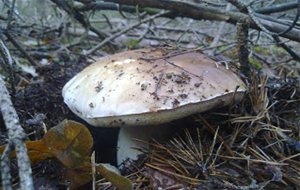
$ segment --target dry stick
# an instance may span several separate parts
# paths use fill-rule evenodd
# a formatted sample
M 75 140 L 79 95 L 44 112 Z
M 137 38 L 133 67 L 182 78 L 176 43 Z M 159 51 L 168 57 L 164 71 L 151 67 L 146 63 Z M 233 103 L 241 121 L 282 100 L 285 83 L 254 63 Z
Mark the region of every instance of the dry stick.
M 292 58 L 297 61 L 300 61 L 300 54 L 298 54 L 294 51 L 286 44 L 281 42 L 280 38 L 277 36 L 274 35 L 272 36 L 275 41 L 276 41 L 278 46 L 282 47 L 287 53 L 289 53 Z
M 96 188 L 96 173 L 95 158 L 95 152 L 94 150 L 91 156 L 91 160 L 92 174 L 92 190 L 95 190 Z
M 246 12 L 247 10 L 246 6 L 243 4 L 245 3 L 243 3 L 238 0 L 227 0 L 228 2 L 235 6 L 238 10 L 242 12 Z
M 270 31 L 270 30 L 265 27 L 263 23 L 262 24 L 259 18 L 264 18 L 259 15 L 261 14 L 256 14 L 254 10 L 249 6 L 247 6 L 248 14 L 252 21 L 255 22 L 258 27 L 263 31 L 268 34 L 277 36 L 281 36 L 287 33 L 293 29 L 295 27 L 300 16 L 300 0 L 298 0 L 299 4 L 299 6 L 297 8 L 297 13 L 291 25 L 287 26 L 289 27 L 281 31 L 277 32 Z
M 14 78 L 14 74 L 13 70 L 14 66 L 13 65 L 13 61 L 11 57 L 11 56 L 7 55 L 9 54 L 9 50 L 8 49 L 0 37 L 0 54 L 2 57 L 5 64 L 4 65 L 4 69 L 6 69 L 10 79 L 10 83 L 11 89 L 13 96 L 15 93 L 15 89 L 14 82 L 15 82 Z
M 8 32 L 4 32 L 4 34 L 7 38 L 26 58 L 31 64 L 31 65 L 35 66 L 39 66 L 38 65 L 28 53 L 27 55 L 27 53 L 21 46 Z
M 11 154 L 13 148 L 11 143 L 8 143 L 4 150 L 2 155 L 1 158 L 1 171 L 2 185 L 4 188 L 4 189 L 8 190 L 12 189 L 11 180 L 11 175 L 6 175 L 9 174 L 10 174 L 10 158 L 9 160 L 10 152 Z
M 292 9 L 296 8 L 298 6 L 298 2 L 286 2 L 288 3 L 284 3 L 272 5 L 269 6 L 256 9 L 255 12 L 263 14 L 269 14 L 273 13 L 286 11 Z
M 250 65 L 248 55 L 249 57 L 248 44 L 248 25 L 247 20 L 245 20 L 237 23 L 237 44 L 239 61 L 241 65 L 241 70 L 249 79 L 251 75 L 250 69 Z
M 54 3 L 60 8 L 67 12 L 70 15 L 80 23 L 84 28 L 88 28 L 91 31 L 98 35 L 99 38 L 102 39 L 106 37 L 107 35 L 104 33 L 100 31 L 94 27 L 90 25 L 90 23 L 86 20 L 84 15 L 81 13 L 75 10 L 67 1 L 55 0 L 50 0 Z
M 32 175 L 32 171 L 30 165 L 30 161 L 27 153 L 27 149 L 23 141 L 26 136 L 19 122 L 19 119 L 11 101 L 9 93 L 2 78 L 2 75 L 0 75 L 0 110 L 8 132 L 8 145 L 5 150 L 5 153 L 1 157 L 1 168 L 2 170 L 1 175 L 3 184 L 3 189 L 8 190 L 12 189 L 11 182 L 10 183 L 11 176 L 10 176 L 9 156 L 14 147 L 16 152 L 17 162 L 19 169 L 20 185 L 20 189 L 25 190 L 29 190 L 34 189 L 33 184 Z M 2 51 L 8 49 L 5 47 L 1 47 L 4 45 L 2 42 L 0 50 L 2 53 L 2 55 L 7 56 L 4 60 L 12 60 L 9 51 L 3 52 Z
M 192 18 L 199 20 L 202 19 L 218 21 L 225 21 L 232 24 L 236 24 L 240 19 L 249 19 L 249 27 L 256 29 L 261 30 L 261 28 L 257 26 L 255 22 L 251 20 L 249 16 L 246 14 L 234 11 L 226 11 L 220 8 L 215 8 L 211 6 L 204 6 L 200 4 L 191 3 L 191 1 L 167 0 L 104 0 L 106 1 L 129 5 L 139 5 L 139 7 L 147 7 L 158 8 L 168 10 L 176 13 L 181 16 Z M 275 20 L 270 16 L 264 16 L 264 18 L 258 18 L 260 23 L 268 29 L 273 32 L 277 32 L 278 33 L 284 31 L 289 27 L 288 23 L 282 23 Z M 295 41 L 300 42 L 300 33 L 298 28 L 294 28 L 281 36 Z M 236 6 L 240 6 L 241 10 L 244 11 L 244 4 L 238 5 L 236 4 L 241 1 L 235 0 L 227 0 Z M 261 16 L 257 13 L 256 16 Z
M 93 48 L 87 51 L 86 51 L 85 55 L 89 55 L 95 52 L 109 42 L 114 39 L 131 30 L 137 27 L 143 23 L 150 21 L 165 14 L 169 13 L 169 11 L 161 11 L 159 13 L 142 20 L 141 21 L 134 24 L 114 34 L 103 40 L 103 41 Z
M 218 45 L 218 44 L 220 40 L 221 34 L 223 33 L 224 27 L 226 22 L 224 21 L 222 21 L 219 25 L 218 29 L 217 34 L 214 38 L 213 41 L 210 46 L 211 47 Z M 209 54 L 207 55 L 213 56 L 215 55 L 216 49 L 215 47 L 214 49 L 213 49 L 207 53 Z M 231 4 L 227 4 L 226 9 L 226 11 L 229 11 L 231 7 Z
M 5 83 L 0 74 L 0 107 L 4 122 L 8 131 L 9 142 L 15 149 L 17 157 L 17 161 L 19 169 L 20 185 L 21 190 L 28 190 L 33 189 L 32 172 L 30 165 L 30 161 L 27 153 L 27 149 L 23 141 L 26 136 L 19 122 L 19 119 L 17 114 L 10 99 L 10 96 L 5 86 Z M 2 166 L 9 160 L 8 155 L 10 154 L 3 154 L 1 158 L 1 166 L 5 168 L 10 166 L 8 165 Z M 7 171 L 7 168 L 2 171 L 2 181 L 6 181 L 10 179 L 10 174 L 3 171 Z M 3 189 L 11 189 L 11 187 L 3 185 Z M 13 149 L 5 149 L 9 152 Z

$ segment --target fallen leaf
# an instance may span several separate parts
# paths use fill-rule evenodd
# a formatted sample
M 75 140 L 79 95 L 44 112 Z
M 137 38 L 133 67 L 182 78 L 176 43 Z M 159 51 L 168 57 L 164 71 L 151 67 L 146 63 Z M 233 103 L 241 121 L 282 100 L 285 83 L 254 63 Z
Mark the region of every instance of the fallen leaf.
M 77 122 L 69 120 L 65 120 L 51 129 L 45 134 L 43 139 L 36 141 L 29 141 L 25 142 L 28 150 L 29 157 L 33 164 L 51 158 L 57 158 L 66 168 L 65 175 L 70 183 L 70 189 L 76 189 L 92 180 L 92 167 L 90 161 L 90 155 L 93 142 L 92 136 L 87 128 L 83 125 Z M 100 175 L 104 177 L 119 189 L 126 190 L 131 190 L 133 186 L 130 180 L 120 175 L 118 172 L 107 165 L 103 164 L 96 165 L 96 170 Z M 0 153 L 4 151 L 5 145 L 0 148 Z M 11 156 L 15 156 L 14 152 Z
M 133 189 L 133 185 L 131 181 L 128 179 L 120 175 L 116 168 L 115 168 L 109 164 L 96 164 L 96 171 L 107 180 L 113 184 L 117 189 L 122 190 L 131 190 Z
M 49 130 L 45 135 L 43 139 L 50 152 L 65 166 L 69 168 L 75 168 L 81 165 L 84 165 L 85 162 L 89 162 L 89 157 L 93 143 L 92 137 L 88 129 L 83 125 L 77 122 L 69 120 L 65 120 Z
M 65 172 L 65 176 L 68 180 L 70 182 L 69 187 L 71 190 L 74 189 L 78 189 L 78 187 L 80 187 L 88 183 L 92 180 L 92 172 L 90 163 L 86 163 L 86 165 L 82 165 L 77 167 L 78 168 L 68 168 Z

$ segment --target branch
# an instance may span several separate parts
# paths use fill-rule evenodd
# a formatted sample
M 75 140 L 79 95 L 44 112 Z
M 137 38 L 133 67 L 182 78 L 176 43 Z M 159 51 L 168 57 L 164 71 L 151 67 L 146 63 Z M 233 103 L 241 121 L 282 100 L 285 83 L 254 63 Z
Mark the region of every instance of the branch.
M 276 42 L 278 46 L 282 47 L 285 51 L 287 51 L 294 60 L 299 61 L 300 61 L 300 55 L 299 55 L 295 52 L 289 47 L 284 42 L 283 44 L 278 36 L 272 36 L 275 41 Z
M 238 0 L 226 0 L 233 5 L 240 11 L 246 13 L 247 12 L 247 8 L 243 3 Z
M 249 61 L 248 40 L 248 23 L 246 22 L 240 21 L 242 22 L 237 23 L 237 39 L 238 53 L 239 61 L 241 66 L 241 70 L 250 80 L 251 75 L 250 75 L 251 73 Z
M 141 21 L 134 24 L 114 34 L 104 40 L 96 46 L 93 48 L 89 50 L 85 53 L 85 55 L 89 55 L 93 53 L 102 47 L 107 43 L 114 39 L 131 30 L 137 27 L 143 23 L 150 21 L 156 18 L 168 13 L 169 12 L 163 11 L 158 14 L 151 16 L 142 20 Z
M 219 25 L 218 27 L 217 34 L 215 35 L 213 40 L 211 44 L 210 43 L 210 47 L 214 47 L 214 46 L 218 45 L 219 41 L 220 41 L 222 33 L 225 28 L 224 29 L 225 23 L 223 20 Z M 213 56 L 215 55 L 216 49 L 213 49 L 209 51 L 208 54 L 208 55 Z M 226 7 L 226 10 L 229 11 L 231 7 L 231 4 L 228 3 Z
M 75 10 L 83 12 L 87 11 L 96 10 L 110 10 L 123 11 L 127 12 L 134 13 L 136 12 L 136 8 L 132 6 L 125 6 L 127 5 L 119 6 L 119 5 L 115 3 L 105 2 L 93 2 L 91 3 L 82 5 L 82 6 L 75 7 Z M 159 9 L 149 8 L 144 8 L 146 9 L 141 9 L 138 11 L 142 12 L 146 12 L 151 15 L 156 14 L 160 11 Z
M 32 63 L 30 64 L 34 66 L 38 66 L 38 65 L 28 53 L 27 55 L 27 53 L 22 47 L 9 33 L 10 32 L 5 31 L 4 34 L 11 43 L 22 53 L 24 57 L 26 57 L 29 62 L 30 63 Z
M 254 29 L 261 30 L 259 26 L 254 22 L 250 18 L 247 14 L 236 12 L 227 11 L 222 9 L 206 6 L 185 1 L 171 0 L 104 0 L 106 1 L 135 6 L 137 5 L 142 8 L 149 7 L 163 9 L 178 13 L 178 15 L 200 20 L 201 19 L 211 20 L 218 21 L 224 21 L 232 24 L 236 24 L 240 19 L 244 20 L 248 20 L 249 24 L 249 27 Z M 282 23 L 272 20 L 272 17 L 264 15 L 262 17 L 257 12 L 256 16 L 260 23 L 269 30 L 275 33 L 279 33 L 288 29 L 289 27 L 288 23 Z M 300 29 L 294 27 L 292 30 L 282 35 L 284 37 L 295 41 L 300 42 Z
M 295 27 L 300 16 L 300 0 L 298 0 L 299 3 L 297 7 L 297 13 L 292 23 L 293 24 L 290 24 L 288 28 L 283 31 L 277 32 L 273 32 L 269 30 L 262 24 L 261 25 L 261 21 L 258 19 L 261 14 L 259 15 L 257 15 L 255 11 L 249 6 L 247 7 L 248 13 L 251 19 L 261 30 L 270 35 L 277 36 L 282 36 L 290 31 L 295 28 Z
M 54 0 L 50 0 L 54 3 L 59 7 L 65 11 L 70 15 L 76 19 L 83 27 L 88 29 L 93 32 L 97 34 L 100 39 L 103 39 L 108 36 L 104 33 L 98 30 L 92 26 L 90 24 L 85 18 L 83 14 L 73 9 L 67 2 L 68 1 Z
M 9 75 L 11 88 L 13 95 L 15 94 L 15 89 L 14 82 L 15 84 L 14 75 L 14 70 L 13 61 L 9 53 L 9 51 L 5 44 L 4 43 L 0 37 L 0 55 L 2 56 L 4 64 L 4 68 L 5 68 L 8 74 Z
M 5 86 L 5 82 L 3 80 L 0 74 L 0 107 L 4 122 L 8 131 L 9 143 L 15 148 L 17 159 L 18 166 L 19 170 L 20 184 L 20 189 L 28 190 L 33 189 L 32 171 L 30 165 L 30 161 L 27 153 L 27 149 L 23 141 L 26 136 L 19 122 L 18 116 L 13 106 L 8 92 Z M 8 157 L 13 148 L 9 148 L 5 150 L 7 153 L 2 155 L 1 160 L 1 166 L 6 167 L 6 169 L 2 171 L 2 181 L 6 181 L 10 180 L 10 174 L 5 172 L 7 170 L 7 166 L 5 166 L 9 159 Z M 3 189 L 10 188 L 6 186 Z
M 263 14 L 271 14 L 271 13 L 287 11 L 288 10 L 298 8 L 296 7 L 300 4 L 297 2 L 287 2 L 289 3 L 276 4 L 276 5 L 260 8 L 255 10 L 255 12 Z
M 20 185 L 20 189 L 29 190 L 33 189 L 32 171 L 30 165 L 30 161 L 27 153 L 27 149 L 23 141 L 26 136 L 19 122 L 19 119 L 17 114 L 10 99 L 10 96 L 6 88 L 4 80 L 2 79 L 2 75 L 0 75 L 0 110 L 8 132 L 8 146 L 5 151 L 5 153 L 1 157 L 1 166 L 2 170 L 1 175 L 3 183 L 3 189 L 11 189 L 10 177 L 11 179 L 10 173 L 4 173 L 10 171 L 9 165 L 6 164 L 9 163 L 9 156 L 14 146 L 16 153 L 17 161 L 19 169 Z M 11 60 L 9 52 L 6 47 L 1 47 L 5 44 L 0 39 L 1 45 L 0 51 L 6 60 Z

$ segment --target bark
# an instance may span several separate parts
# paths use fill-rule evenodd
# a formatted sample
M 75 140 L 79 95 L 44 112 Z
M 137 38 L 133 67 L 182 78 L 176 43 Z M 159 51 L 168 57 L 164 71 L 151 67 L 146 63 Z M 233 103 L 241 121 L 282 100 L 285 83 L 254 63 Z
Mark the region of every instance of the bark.
M 4 152 L 1 156 L 1 171 L 2 183 L 3 189 L 8 190 L 12 189 L 11 181 L 9 157 L 14 148 L 15 149 L 17 160 L 19 174 L 20 180 L 20 189 L 29 190 L 33 189 L 32 170 L 31 171 L 30 161 L 27 152 L 27 148 L 23 142 L 26 136 L 19 122 L 19 118 L 14 108 L 8 91 L 2 78 L 2 76 L 0 73 L 0 111 L 2 114 L 3 120 L 7 129 L 8 137 L 8 144 Z M 12 66 L 13 61 L 10 55 L 9 51 L 1 39 L 0 40 L 0 55 L 2 55 L 4 61 L 7 65 Z
M 34 189 L 33 188 L 32 171 L 30 165 L 30 161 L 27 153 L 27 149 L 23 141 L 26 136 L 19 122 L 19 119 L 10 99 L 10 96 L 6 88 L 5 83 L 0 74 L 0 108 L 2 115 L 4 121 L 8 132 L 9 142 L 4 154 L 1 157 L 1 163 L 2 173 L 1 171 L 3 186 L 4 189 L 11 189 L 11 184 L 10 179 L 11 177 L 9 171 L 10 171 L 9 166 L 9 156 L 12 150 L 12 146 L 15 148 L 17 159 L 18 166 L 19 170 L 20 184 L 20 188 L 26 190 Z

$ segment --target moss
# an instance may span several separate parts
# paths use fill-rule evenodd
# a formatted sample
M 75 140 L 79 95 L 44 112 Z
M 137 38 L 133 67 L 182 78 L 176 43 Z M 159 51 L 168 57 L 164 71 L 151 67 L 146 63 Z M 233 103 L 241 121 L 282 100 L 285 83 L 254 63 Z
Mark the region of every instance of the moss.
M 140 40 L 132 38 L 128 38 L 124 43 L 124 45 L 125 45 L 130 49 L 132 49 L 138 46 L 140 42 Z
M 252 66 L 256 69 L 258 70 L 262 69 L 262 65 L 257 59 L 249 58 L 249 61 L 251 65 Z
M 267 48 L 260 46 L 256 46 L 253 48 L 253 52 L 254 51 L 261 54 L 266 55 L 270 55 L 270 48 L 269 47 Z

